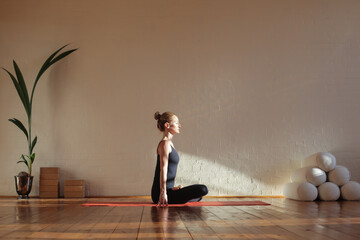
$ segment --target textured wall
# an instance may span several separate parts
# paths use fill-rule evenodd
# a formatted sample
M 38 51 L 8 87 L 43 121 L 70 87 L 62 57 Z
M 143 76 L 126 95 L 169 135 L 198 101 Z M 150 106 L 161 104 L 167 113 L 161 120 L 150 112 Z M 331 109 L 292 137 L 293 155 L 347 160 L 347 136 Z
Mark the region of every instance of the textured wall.
M 290 173 L 299 167 L 302 159 L 315 152 L 330 151 L 337 157 L 338 163 L 349 167 L 354 180 L 360 180 L 360 132 L 359 128 L 360 110 L 359 106 L 360 94 L 360 1 L 286 1 L 222 1 L 112 0 L 64 0 L 58 1 L 36 0 L 1 0 L 0 5 L 0 66 L 11 69 L 11 60 L 16 58 L 30 86 L 42 63 L 51 52 L 66 43 L 81 49 L 56 65 L 41 79 L 34 99 L 33 131 L 39 139 L 35 150 L 37 157 L 33 173 L 38 180 L 40 166 L 57 166 L 61 168 L 61 179 L 70 178 L 86 179 L 87 183 L 87 195 L 149 195 L 155 164 L 155 148 L 161 136 L 152 115 L 156 111 L 172 111 L 178 114 L 182 124 L 182 134 L 176 137 L 174 142 L 181 156 L 177 182 L 184 185 L 199 182 L 209 185 L 210 195 L 280 195 L 284 184 L 289 181 Z M 16 164 L 17 159 L 26 149 L 25 136 L 6 120 L 14 116 L 25 121 L 24 110 L 7 75 L 2 71 L 0 75 L 0 182 L 0 195 L 15 195 L 13 176 L 25 167 Z M 38 185 L 34 184 L 33 196 L 38 194 Z

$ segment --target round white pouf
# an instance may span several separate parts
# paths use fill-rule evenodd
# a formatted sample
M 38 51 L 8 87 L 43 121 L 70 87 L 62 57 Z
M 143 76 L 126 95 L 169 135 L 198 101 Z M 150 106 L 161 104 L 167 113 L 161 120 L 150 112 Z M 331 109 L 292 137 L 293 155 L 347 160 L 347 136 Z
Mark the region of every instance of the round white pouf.
M 336 158 L 331 153 L 327 152 L 319 152 L 319 153 L 311 155 L 311 156 L 307 158 L 302 161 L 302 167 L 311 166 L 317 167 L 325 171 L 326 172 L 328 172 L 334 169 L 336 165 Z
M 338 185 L 339 186 L 341 186 L 350 181 L 350 174 L 349 170 L 345 167 L 343 166 L 337 165 L 334 169 L 329 172 L 328 176 L 330 181 Z
M 352 181 L 347 182 L 349 183 L 344 184 L 341 188 L 341 197 L 346 200 L 360 200 L 360 185 L 358 182 Z
M 316 187 L 310 183 L 306 182 L 298 182 L 296 183 L 288 183 L 284 186 L 283 191 L 284 196 L 287 198 L 295 200 L 306 201 L 312 201 L 316 199 L 318 195 L 318 191 Z
M 326 182 L 326 173 L 322 170 L 320 168 L 312 167 L 303 167 L 305 168 L 300 168 L 292 172 L 290 179 L 291 179 L 291 182 L 308 182 L 314 185 L 314 186 L 318 186 L 325 182 Z
M 340 191 L 339 187 L 335 184 L 331 182 L 326 182 L 324 183 L 318 187 L 319 197 L 321 200 L 328 201 L 333 201 L 337 200 L 340 196 Z

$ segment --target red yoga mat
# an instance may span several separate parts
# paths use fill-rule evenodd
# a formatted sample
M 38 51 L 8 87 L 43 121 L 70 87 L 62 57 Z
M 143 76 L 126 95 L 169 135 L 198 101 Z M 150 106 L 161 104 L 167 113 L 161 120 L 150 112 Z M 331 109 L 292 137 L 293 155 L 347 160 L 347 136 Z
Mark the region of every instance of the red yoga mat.
M 187 207 L 206 206 L 250 206 L 261 205 L 265 206 L 266 205 L 270 205 L 270 204 L 260 201 L 203 201 L 199 202 L 190 202 L 183 204 L 169 204 L 169 207 L 184 207 L 189 206 Z M 113 206 L 126 207 L 145 206 L 155 206 L 157 205 L 151 202 L 88 202 L 90 203 L 85 203 L 81 205 L 84 206 Z

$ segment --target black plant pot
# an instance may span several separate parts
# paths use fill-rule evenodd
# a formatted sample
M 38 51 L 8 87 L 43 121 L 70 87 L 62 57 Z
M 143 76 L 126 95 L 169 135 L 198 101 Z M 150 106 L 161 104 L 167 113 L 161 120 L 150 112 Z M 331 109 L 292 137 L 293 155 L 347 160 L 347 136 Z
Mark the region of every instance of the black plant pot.
M 19 196 L 18 195 L 18 199 L 27 199 L 29 198 L 29 194 L 31 191 L 33 180 L 33 176 L 27 177 L 29 176 L 15 176 L 15 182 L 16 190 Z

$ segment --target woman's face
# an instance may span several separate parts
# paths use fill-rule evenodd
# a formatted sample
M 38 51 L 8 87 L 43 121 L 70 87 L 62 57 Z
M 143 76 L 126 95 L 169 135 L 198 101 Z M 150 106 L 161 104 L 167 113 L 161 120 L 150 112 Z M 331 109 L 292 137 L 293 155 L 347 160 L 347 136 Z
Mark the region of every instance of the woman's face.
M 169 128 L 169 132 L 173 134 L 178 134 L 180 133 L 181 123 L 180 125 L 179 120 L 177 116 L 173 116 L 172 121 L 170 124 Z

